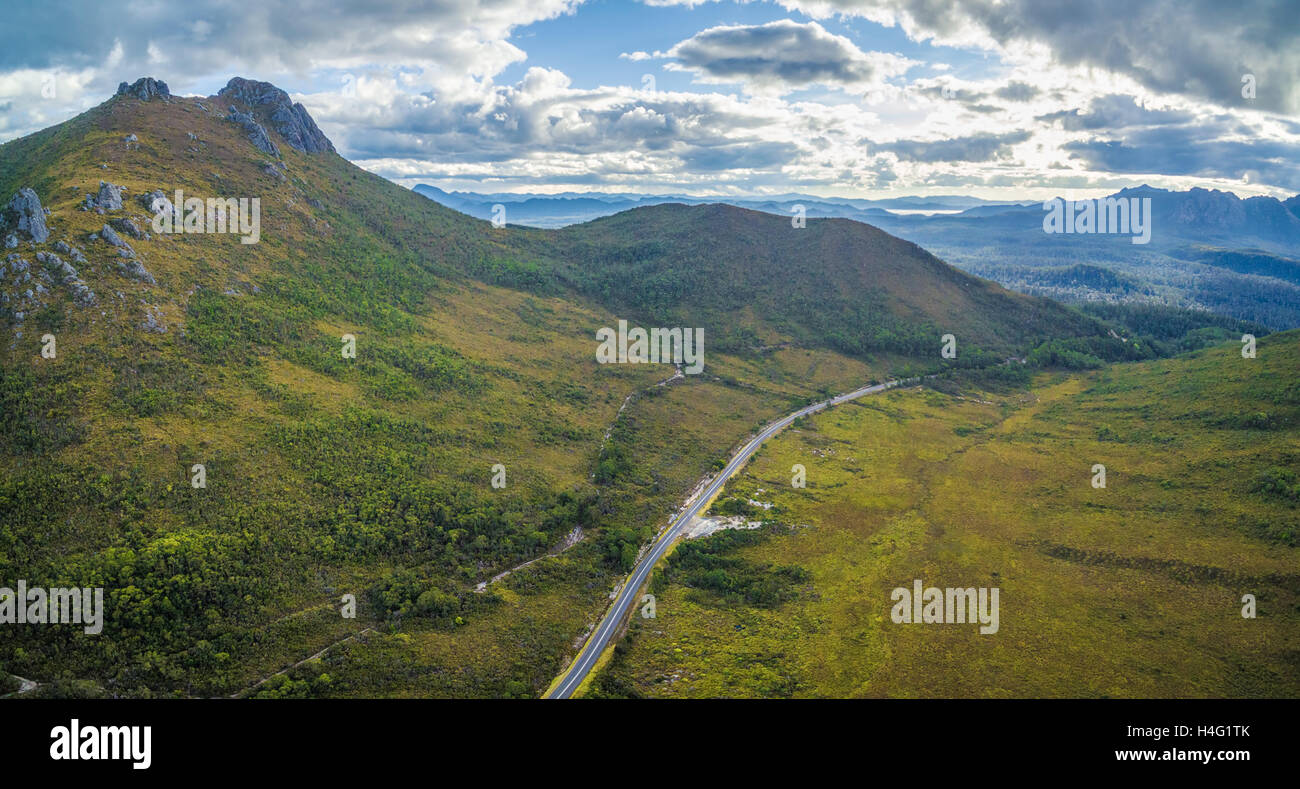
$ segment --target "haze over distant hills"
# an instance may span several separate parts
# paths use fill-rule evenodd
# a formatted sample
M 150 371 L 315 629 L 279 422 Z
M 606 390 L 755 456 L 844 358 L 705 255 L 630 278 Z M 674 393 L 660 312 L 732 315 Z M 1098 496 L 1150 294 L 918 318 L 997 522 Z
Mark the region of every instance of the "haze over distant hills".
M 647 205 L 721 203 L 787 216 L 800 204 L 809 217 L 839 217 L 865 222 L 920 245 L 953 264 L 1017 290 L 1073 302 L 1147 302 L 1198 308 L 1283 329 L 1300 326 L 1300 195 L 1284 200 L 1268 197 L 1241 198 L 1230 192 L 1197 188 L 1174 191 L 1143 186 L 1122 190 L 1111 196 L 1152 200 L 1152 236 L 1149 244 L 1135 246 L 1127 235 L 1046 234 L 1042 201 L 1000 202 L 958 195 L 901 197 L 876 200 L 819 197 L 800 193 L 751 197 L 583 193 L 539 194 L 447 192 L 422 183 L 414 191 L 471 216 L 491 219 L 494 205 L 503 205 L 507 223 L 556 228 Z
M 810 216 L 846 218 L 862 220 L 895 212 L 958 212 L 985 207 L 1007 207 L 1021 204 L 955 195 L 927 196 L 910 196 L 882 199 L 825 198 L 807 194 L 791 193 L 753 197 L 710 195 L 615 193 L 602 192 L 522 193 L 494 193 L 448 192 L 434 186 L 421 184 L 414 187 L 414 191 L 449 207 L 482 219 L 492 219 L 493 205 L 506 205 L 509 223 L 545 228 L 555 228 L 586 221 L 639 207 L 669 203 L 694 204 L 723 203 L 766 212 L 788 214 L 794 204 L 804 205 Z

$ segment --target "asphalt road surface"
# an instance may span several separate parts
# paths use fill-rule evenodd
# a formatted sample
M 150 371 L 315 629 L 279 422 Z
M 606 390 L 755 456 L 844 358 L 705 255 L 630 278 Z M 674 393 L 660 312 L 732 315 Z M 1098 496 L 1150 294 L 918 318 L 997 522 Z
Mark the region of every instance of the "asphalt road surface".
M 634 603 L 653 568 L 681 534 L 684 528 L 767 439 L 799 418 L 826 408 L 895 387 L 905 382 L 895 380 L 862 388 L 801 409 L 769 425 L 737 452 L 719 475 L 705 488 L 697 494 L 640 559 L 616 596 L 615 600 L 557 684 L 546 694 L 544 698 L 569 698 L 587 676 L 614 635 L 628 610 Z

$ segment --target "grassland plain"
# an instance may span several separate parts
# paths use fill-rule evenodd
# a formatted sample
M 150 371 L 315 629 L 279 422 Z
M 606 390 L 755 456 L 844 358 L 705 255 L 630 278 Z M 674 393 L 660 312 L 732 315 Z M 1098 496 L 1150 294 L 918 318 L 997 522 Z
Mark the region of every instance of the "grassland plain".
M 1300 697 L 1300 491 L 1294 470 L 1300 457 L 1300 332 L 1265 337 L 1255 359 L 1242 359 L 1239 344 L 1217 346 L 1168 360 L 1119 365 L 1087 374 L 1041 374 L 1031 389 L 1003 392 L 900 390 L 818 414 L 770 441 L 719 498 L 714 510 L 743 511 L 770 524 L 760 532 L 724 532 L 678 549 L 652 582 L 658 616 L 633 621 L 590 695 L 686 697 Z M 1000 588 L 1000 630 L 984 636 L 971 624 L 894 624 L 890 591 L 918 578 L 927 586 Z M 790 469 L 796 462 L 807 467 L 807 488 L 792 488 Z M 1242 617 L 1244 594 L 1257 596 L 1258 618 Z M 1094 463 L 1107 466 L 1106 488 L 1092 487 Z M 766 590 L 752 582 L 757 572 L 786 581 Z M 774 504 L 771 510 L 753 510 L 750 500 Z

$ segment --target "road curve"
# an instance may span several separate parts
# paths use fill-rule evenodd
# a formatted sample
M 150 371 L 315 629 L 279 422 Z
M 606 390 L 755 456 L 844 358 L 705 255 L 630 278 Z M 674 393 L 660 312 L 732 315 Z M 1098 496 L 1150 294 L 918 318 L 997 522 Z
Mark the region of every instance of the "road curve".
M 668 549 L 680 536 L 684 528 L 706 503 L 710 501 L 766 440 L 799 418 L 845 402 L 890 389 L 913 380 L 904 381 L 894 380 L 861 388 L 803 408 L 770 424 L 736 453 L 718 476 L 690 500 L 687 505 L 640 559 L 616 596 L 615 600 L 572 662 L 544 698 L 569 698 L 594 666 L 610 641 L 652 570 Z

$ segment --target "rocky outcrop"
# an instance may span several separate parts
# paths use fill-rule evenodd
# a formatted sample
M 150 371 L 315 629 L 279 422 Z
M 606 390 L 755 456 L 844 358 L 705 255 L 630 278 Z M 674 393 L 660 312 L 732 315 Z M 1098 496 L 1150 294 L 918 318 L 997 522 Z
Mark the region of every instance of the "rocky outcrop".
M 160 189 L 156 189 L 151 192 L 140 195 L 138 201 L 154 215 L 174 213 L 174 209 L 172 203 Z
M 253 112 L 261 115 L 292 149 L 307 153 L 335 152 L 334 146 L 318 127 L 301 103 L 293 103 L 286 92 L 272 84 L 236 77 L 231 79 L 218 95 L 230 101 L 240 102 Z
M 143 330 L 154 333 L 166 333 L 167 329 L 162 320 L 162 313 L 157 307 L 150 305 L 146 305 L 145 309 L 144 320 L 141 325 Z
M 133 278 L 150 285 L 157 285 L 156 280 L 137 258 L 133 249 L 110 225 L 105 224 L 99 232 L 91 237 L 98 237 L 107 243 L 117 248 L 118 255 L 125 260 L 118 261 L 118 269 L 123 275 Z
M 119 270 L 125 275 L 150 285 L 157 285 L 156 280 L 138 259 L 133 258 L 125 261 L 119 261 L 118 266 Z
M 97 205 L 107 211 L 114 211 L 122 209 L 122 187 L 101 180 L 98 195 L 96 199 Z
M 271 176 L 280 182 L 286 181 L 285 169 L 282 162 L 276 162 L 263 164 L 262 171 Z
M 129 86 L 126 82 L 120 83 L 116 94 L 132 96 L 142 101 L 149 101 L 155 98 L 167 100 L 171 95 L 165 82 L 149 77 L 142 77 Z
M 55 250 L 61 254 L 67 255 L 75 261 L 79 263 L 86 263 L 87 259 L 81 250 L 68 244 L 64 241 L 58 241 L 53 245 Z
M 1173 220 L 1180 224 L 1204 227 L 1232 228 L 1245 224 L 1246 214 L 1242 201 L 1234 194 L 1217 190 L 1207 190 L 1194 187 L 1178 200 L 1172 213 Z
M 0 264 L 0 320 L 8 320 L 15 330 L 15 338 L 21 338 L 24 321 L 34 313 L 49 306 L 49 298 L 54 288 L 65 287 L 77 305 L 87 307 L 96 303 L 96 295 L 81 278 L 76 269 L 58 255 L 51 252 L 39 251 L 34 255 L 38 265 L 34 266 L 17 254 L 9 254 Z
M 54 284 L 60 284 L 66 286 L 72 294 L 76 302 L 83 306 L 88 306 L 94 303 L 96 298 L 94 293 L 79 276 L 75 268 L 55 254 L 44 252 L 38 252 L 35 259 L 44 266 L 43 276 Z
M 241 125 L 245 130 L 254 146 L 266 153 L 279 157 L 280 155 L 278 148 L 270 138 L 266 131 L 251 114 L 239 111 L 234 107 L 229 107 L 228 119 Z
M 110 224 L 116 229 L 128 235 L 137 240 L 150 240 L 149 234 L 145 232 L 130 218 L 114 219 Z
M 19 232 L 27 235 L 34 243 L 45 243 L 49 237 L 49 231 L 46 222 L 46 214 L 36 193 L 30 187 L 24 187 L 13 196 L 4 211 L 4 224 L 15 227 Z
M 119 255 L 125 257 L 136 257 L 133 248 L 123 240 L 119 234 L 110 226 L 105 224 L 98 235 L 106 242 L 113 246 L 118 248 Z
M 11 253 L 5 259 L 4 264 L 0 265 L 0 284 L 19 286 L 31 281 L 30 264 L 23 258 L 15 253 Z
M 86 194 L 81 209 L 87 211 L 93 211 L 100 214 L 110 211 L 119 211 L 123 209 L 122 194 L 126 188 L 101 180 L 97 195 Z
M 30 263 L 15 253 L 10 253 L 0 265 L 0 316 L 8 316 L 16 326 L 21 327 L 27 315 L 43 305 L 38 301 L 36 292 L 31 283 Z M 21 337 L 20 330 L 16 336 Z

